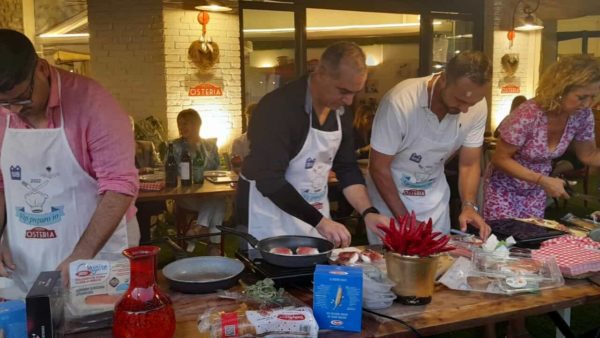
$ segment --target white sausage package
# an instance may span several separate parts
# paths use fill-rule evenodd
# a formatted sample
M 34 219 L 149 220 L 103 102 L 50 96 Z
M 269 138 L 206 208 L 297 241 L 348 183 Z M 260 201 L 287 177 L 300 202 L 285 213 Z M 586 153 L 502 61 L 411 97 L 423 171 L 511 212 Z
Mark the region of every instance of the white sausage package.
M 130 264 L 128 259 L 118 255 L 115 260 L 78 260 L 71 263 L 69 270 L 70 281 L 69 288 L 69 295 L 66 304 L 70 314 L 75 317 L 108 311 L 112 311 L 116 303 L 124 292 L 128 289 L 130 276 Z

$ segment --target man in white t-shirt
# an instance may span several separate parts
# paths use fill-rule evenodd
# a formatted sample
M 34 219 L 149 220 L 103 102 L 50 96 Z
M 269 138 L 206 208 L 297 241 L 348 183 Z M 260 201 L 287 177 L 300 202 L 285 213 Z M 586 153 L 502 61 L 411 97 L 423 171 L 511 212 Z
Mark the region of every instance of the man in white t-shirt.
M 372 131 L 369 173 L 367 184 L 374 206 L 384 215 L 398 217 L 414 210 L 418 220 L 426 221 L 432 217 L 435 231 L 448 233 L 450 229 L 449 204 L 450 192 L 444 173 L 444 164 L 457 150 L 459 157 L 459 190 L 462 202 L 462 210 L 459 217 L 461 230 L 466 230 L 467 223 L 479 228 L 480 236 L 486 239 L 491 230 L 478 213 L 476 198 L 480 177 L 480 160 L 487 113 L 485 95 L 490 89 L 492 69 L 489 59 L 481 52 L 465 51 L 452 58 L 443 72 L 426 77 L 405 80 L 394 87 L 384 96 L 376 114 Z M 370 243 L 381 243 L 374 233 L 368 232 Z

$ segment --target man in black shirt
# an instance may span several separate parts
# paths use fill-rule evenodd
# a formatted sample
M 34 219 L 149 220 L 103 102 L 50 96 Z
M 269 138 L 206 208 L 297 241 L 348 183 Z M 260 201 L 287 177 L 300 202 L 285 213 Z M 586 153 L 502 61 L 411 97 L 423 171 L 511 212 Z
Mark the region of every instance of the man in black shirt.
M 315 71 L 264 96 L 258 104 L 248 129 L 248 138 L 250 142 L 250 153 L 245 159 L 238 188 L 236 206 L 238 223 L 248 226 L 249 232 L 259 239 L 280 235 L 304 235 L 327 238 L 337 246 L 348 246 L 352 237 L 344 225 L 330 219 L 327 191 L 327 182 L 329 171 L 335 172 L 345 196 L 354 208 L 362 214 L 367 226 L 376 231 L 376 224 L 389 224 L 389 218 L 380 215 L 370 202 L 354 153 L 353 143 L 352 114 L 346 112 L 344 107 L 350 105 L 356 93 L 362 90 L 367 76 L 364 52 L 354 43 L 338 42 L 325 50 Z

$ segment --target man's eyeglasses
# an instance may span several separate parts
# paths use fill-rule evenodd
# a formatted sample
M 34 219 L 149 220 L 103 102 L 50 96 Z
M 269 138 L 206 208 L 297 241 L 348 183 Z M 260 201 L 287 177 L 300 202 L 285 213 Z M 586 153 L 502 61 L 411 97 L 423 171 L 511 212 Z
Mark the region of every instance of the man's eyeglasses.
M 31 73 L 29 81 L 29 85 L 26 90 L 22 93 L 15 99 L 7 101 L 0 101 L 0 107 L 8 108 L 12 106 L 26 106 L 31 104 L 32 100 L 33 90 L 35 82 L 35 76 L 37 63 L 36 63 Z

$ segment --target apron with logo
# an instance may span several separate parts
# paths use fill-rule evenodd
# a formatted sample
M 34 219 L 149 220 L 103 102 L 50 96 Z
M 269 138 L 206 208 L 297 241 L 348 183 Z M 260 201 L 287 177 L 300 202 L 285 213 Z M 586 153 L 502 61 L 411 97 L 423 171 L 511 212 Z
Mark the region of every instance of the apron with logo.
M 309 131 L 302 149 L 290 162 L 285 174 L 286 179 L 301 195 L 305 200 L 320 211 L 325 217 L 330 218 L 330 208 L 327 194 L 328 190 L 328 175 L 342 138 L 340 111 L 335 111 L 338 127 L 337 131 L 323 131 L 312 127 L 312 113 L 309 114 Z M 313 226 L 283 211 L 257 190 L 255 181 L 249 179 L 249 212 L 248 221 L 249 233 L 259 239 L 282 235 L 303 235 L 315 237 L 323 237 Z M 312 112 L 312 100 L 307 98 L 306 110 Z
M 49 129 L 10 129 L 10 113 L 7 117 L 5 134 L 1 151 L 0 164 L 4 181 L 7 223 L 5 234 L 16 268 L 11 276 L 21 288 L 29 289 L 41 271 L 54 270 L 72 251 L 86 229 L 99 202 L 97 183 L 78 163 L 68 143 L 64 128 L 64 119 L 61 105 L 61 119 L 59 128 Z M 127 230 L 124 216 L 112 236 L 102 249 L 100 253 L 119 253 L 127 247 Z M 58 92 L 61 97 L 61 81 L 58 73 Z
M 398 192 L 403 203 L 408 211 L 414 211 L 418 220 L 425 221 L 432 217 L 434 231 L 449 232 L 450 228 L 449 205 L 450 191 L 444 172 L 445 162 L 456 148 L 456 141 L 459 135 L 459 114 L 453 115 L 448 114 L 443 118 L 450 119 L 450 128 L 451 132 L 443 137 L 436 137 L 435 133 L 430 130 L 440 123 L 436 115 L 430 110 L 433 93 L 433 88 L 426 107 L 421 107 L 418 113 L 425 118 L 416 119 L 418 124 L 410 126 L 410 135 L 401 151 L 395 155 L 391 165 L 392 175 Z M 391 212 L 381 197 L 369 176 L 369 194 L 375 207 L 384 214 L 391 215 Z M 369 230 L 368 235 L 370 244 L 380 242 L 379 238 Z M 435 87 L 436 77 L 431 88 Z

